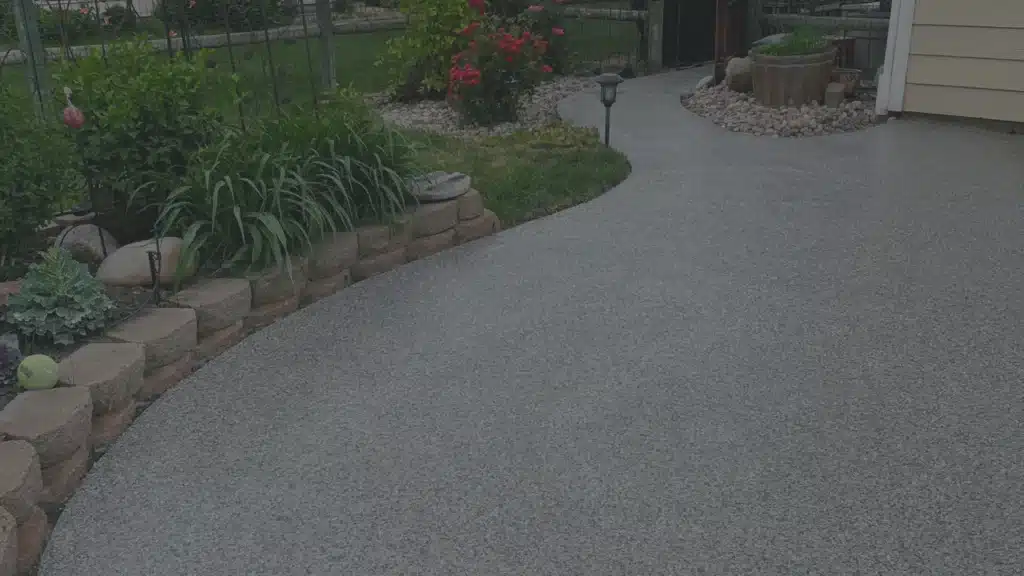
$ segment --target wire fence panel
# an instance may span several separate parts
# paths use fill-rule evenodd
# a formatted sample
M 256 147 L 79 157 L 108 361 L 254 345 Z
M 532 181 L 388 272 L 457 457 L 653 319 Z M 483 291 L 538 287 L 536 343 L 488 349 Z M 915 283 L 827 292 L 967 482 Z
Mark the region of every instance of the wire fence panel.
M 56 99 L 51 79 L 61 60 L 73 62 L 93 52 L 105 53 L 111 43 L 144 36 L 152 48 L 171 58 L 192 58 L 200 50 L 207 51 L 207 66 L 225 72 L 234 79 L 237 91 L 210 90 L 213 105 L 243 123 L 246 116 L 276 114 L 290 107 L 316 108 L 319 95 L 324 91 L 320 29 L 314 2 L 283 2 L 279 0 L 157 0 L 144 3 L 122 3 L 68 0 L 0 0 L 0 81 L 40 103 L 48 103 Z M 329 68 L 339 84 L 365 91 L 382 90 L 387 72 L 374 65 L 388 40 L 403 29 L 405 20 L 394 8 L 358 2 L 349 2 L 331 1 L 329 16 L 333 37 L 334 65 Z M 35 12 L 25 19 L 16 9 L 21 2 Z M 24 41 L 35 30 L 36 44 Z M 33 73 L 33 63 L 38 63 L 38 73 Z M 41 88 L 32 89 L 37 78 Z M 26 32 L 19 35 L 19 23 Z
M 577 71 L 586 72 L 615 71 L 626 70 L 637 74 L 646 71 L 647 51 L 647 0 L 619 1 L 575 2 L 564 10 L 570 55 Z

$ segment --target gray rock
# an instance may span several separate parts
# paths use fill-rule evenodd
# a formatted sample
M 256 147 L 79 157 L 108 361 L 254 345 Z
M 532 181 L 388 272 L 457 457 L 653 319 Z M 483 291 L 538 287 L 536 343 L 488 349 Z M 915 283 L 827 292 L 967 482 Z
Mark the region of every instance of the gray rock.
M 82 224 L 67 228 L 59 234 L 54 242 L 55 246 L 60 247 L 68 251 L 75 260 L 88 264 L 99 264 L 107 256 L 118 250 L 120 246 L 112 235 L 107 231 L 93 224 Z
M 469 191 L 471 187 L 471 179 L 468 175 L 460 173 L 450 173 L 436 170 L 412 182 L 410 187 L 412 195 L 419 201 L 424 203 L 445 201 L 455 199 Z

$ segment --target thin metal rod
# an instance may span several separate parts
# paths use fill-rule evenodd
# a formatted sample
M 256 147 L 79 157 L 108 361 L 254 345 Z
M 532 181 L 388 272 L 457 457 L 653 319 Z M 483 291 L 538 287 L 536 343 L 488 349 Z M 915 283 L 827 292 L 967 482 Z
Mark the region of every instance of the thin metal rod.
M 611 106 L 606 104 L 605 109 L 606 110 L 605 117 L 605 127 L 604 142 L 606 147 L 609 146 L 610 134 L 610 112 Z
M 227 2 L 221 2 L 220 5 L 225 28 L 225 32 L 227 41 L 227 48 L 232 75 L 233 79 L 237 77 L 237 69 L 234 52 L 233 44 L 231 38 L 231 23 L 227 7 Z M 239 116 L 240 125 L 243 131 L 246 130 L 246 125 L 242 95 L 237 81 L 232 81 L 235 94 Z
M 281 105 L 278 85 L 277 72 L 274 64 L 273 53 L 268 26 L 268 19 L 267 0 L 262 0 L 261 4 L 261 8 L 263 16 L 263 28 L 264 42 L 267 54 L 267 63 L 269 68 L 276 115 L 281 115 Z

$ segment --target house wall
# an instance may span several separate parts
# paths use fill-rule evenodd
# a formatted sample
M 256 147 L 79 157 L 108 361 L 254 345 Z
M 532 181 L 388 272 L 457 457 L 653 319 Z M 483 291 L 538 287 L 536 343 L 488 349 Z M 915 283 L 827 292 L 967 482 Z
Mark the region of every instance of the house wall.
M 1024 122 L 1024 0 L 916 0 L 903 104 L 903 111 Z

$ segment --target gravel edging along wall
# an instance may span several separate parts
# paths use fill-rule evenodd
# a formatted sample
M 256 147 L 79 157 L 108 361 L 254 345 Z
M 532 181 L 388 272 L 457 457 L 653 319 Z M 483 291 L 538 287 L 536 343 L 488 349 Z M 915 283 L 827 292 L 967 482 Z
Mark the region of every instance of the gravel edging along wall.
M 33 573 L 48 536 L 65 503 L 82 482 L 90 466 L 122 434 L 144 408 L 191 373 L 197 366 L 227 350 L 252 332 L 269 325 L 303 306 L 339 291 L 354 282 L 388 271 L 398 266 L 499 231 L 501 225 L 493 212 L 485 209 L 479 192 L 472 189 L 451 200 L 422 204 L 395 225 L 373 225 L 335 234 L 316 246 L 308 257 L 295 262 L 290 270 L 277 270 L 244 278 L 204 279 L 168 298 L 169 306 L 152 308 L 108 330 L 103 336 L 81 347 L 60 363 L 58 388 L 21 393 L 0 412 L 0 576 L 19 576 Z

